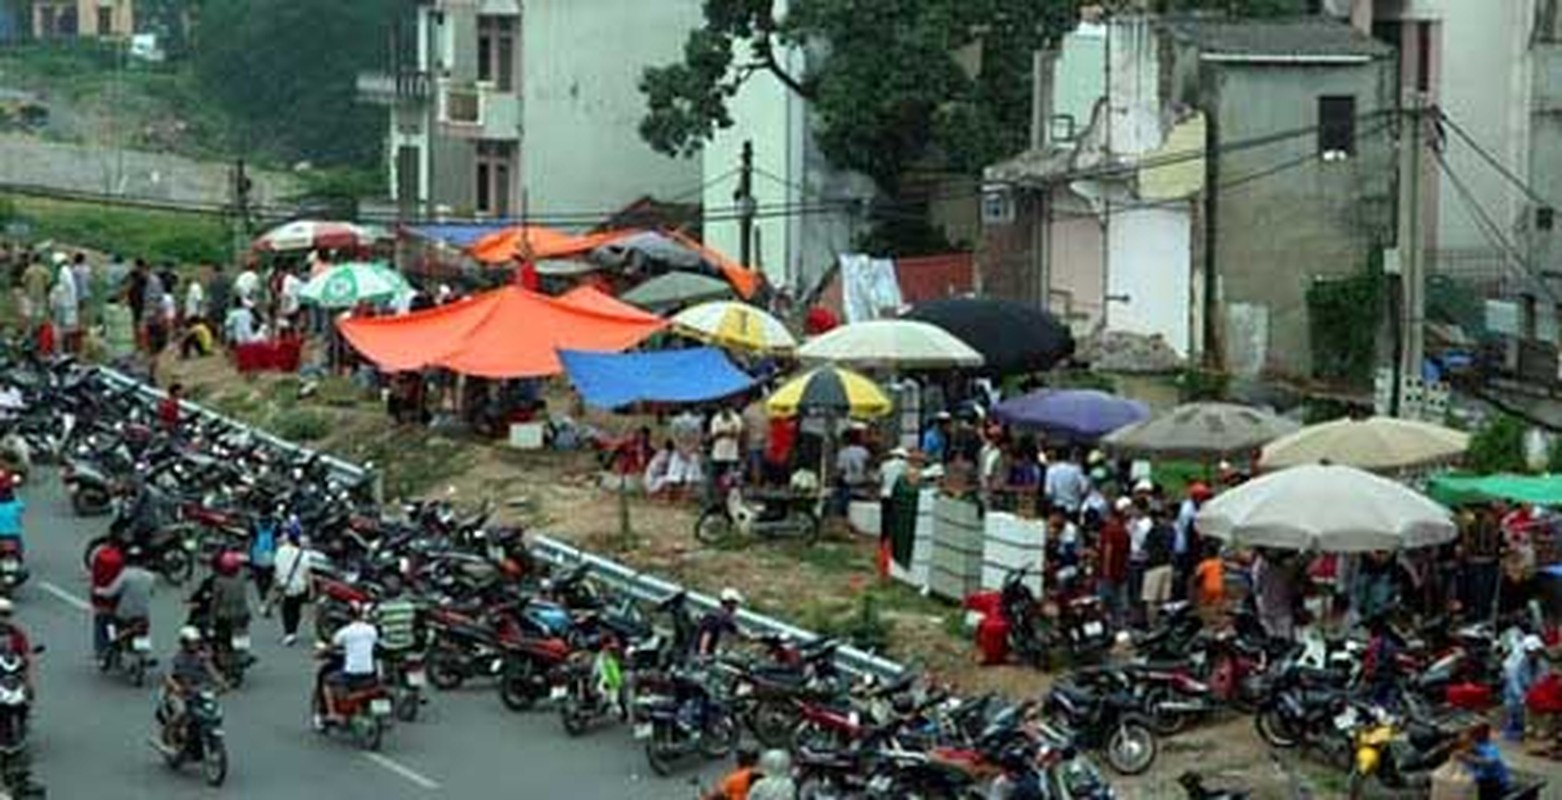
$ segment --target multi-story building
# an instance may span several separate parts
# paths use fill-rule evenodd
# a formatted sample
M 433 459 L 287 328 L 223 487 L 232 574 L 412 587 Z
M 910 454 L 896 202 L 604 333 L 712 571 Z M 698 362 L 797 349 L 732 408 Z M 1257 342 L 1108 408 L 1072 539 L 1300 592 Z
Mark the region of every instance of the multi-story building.
M 405 212 L 424 216 L 570 218 L 602 217 L 644 196 L 668 198 L 699 191 L 699 162 L 656 155 L 638 136 L 637 125 L 646 105 L 637 87 L 643 67 L 677 59 L 687 32 L 701 21 L 698 0 L 647 3 L 634 0 L 416 0 L 415 18 L 402 26 L 388 72 L 358 76 L 361 97 L 390 107 L 388 150 L 390 195 Z
M 35 39 L 82 38 L 113 38 L 128 37 L 133 33 L 134 19 L 133 0 L 35 0 L 31 5 L 31 31 Z

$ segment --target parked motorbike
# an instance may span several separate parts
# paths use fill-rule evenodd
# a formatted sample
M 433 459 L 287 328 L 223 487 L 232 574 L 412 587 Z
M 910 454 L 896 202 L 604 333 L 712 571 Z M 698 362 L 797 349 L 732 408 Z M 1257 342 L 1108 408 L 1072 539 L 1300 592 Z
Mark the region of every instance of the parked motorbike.
M 1449 759 L 1458 744 L 1459 734 L 1457 730 L 1423 721 L 1399 718 L 1380 708 L 1376 708 L 1354 729 L 1354 755 L 1350 778 L 1350 796 L 1354 799 L 1363 795 L 1367 783 L 1375 779 L 1389 789 L 1403 789 L 1416 777 L 1425 778 Z
M 571 654 L 561 669 L 561 683 L 552 687 L 551 696 L 558 704 L 562 725 L 568 735 L 577 736 L 584 734 L 593 722 L 611 715 L 627 718 L 624 694 L 624 681 L 616 643 L 607 641 L 594 650 L 581 650 Z
M 558 668 L 563 665 L 570 652 L 569 645 L 561 639 L 525 637 L 517 640 L 502 640 L 499 644 L 501 659 L 498 677 L 498 693 L 504 706 L 513 711 L 528 711 L 540 700 L 551 696 Z
M 1109 767 L 1123 775 L 1140 775 L 1154 765 L 1159 749 L 1159 741 L 1138 708 L 1138 702 L 1123 692 L 1086 690 L 1061 682 L 1048 694 L 1046 709 L 1072 733 L 1078 746 L 1101 754 Z
M 191 693 L 185 700 L 185 713 L 180 720 L 160 719 L 160 734 L 154 746 L 162 755 L 169 769 L 178 769 L 188 763 L 197 763 L 207 785 L 218 787 L 224 783 L 228 773 L 229 762 L 222 725 L 222 712 L 215 692 L 208 689 Z
M 396 719 L 405 722 L 415 722 L 423 705 L 429 701 L 423 693 L 429 682 L 422 653 L 399 653 L 394 655 L 383 656 L 381 660 L 383 678 L 392 697 Z
M 701 543 L 712 544 L 724 542 L 736 536 L 748 538 L 795 539 L 809 545 L 818 539 L 821 529 L 821 498 L 816 486 L 811 490 L 801 486 L 795 486 L 780 490 L 764 490 L 741 487 L 736 477 L 728 477 L 719 482 L 715 492 L 715 499 L 703 509 L 694 526 L 694 534 Z

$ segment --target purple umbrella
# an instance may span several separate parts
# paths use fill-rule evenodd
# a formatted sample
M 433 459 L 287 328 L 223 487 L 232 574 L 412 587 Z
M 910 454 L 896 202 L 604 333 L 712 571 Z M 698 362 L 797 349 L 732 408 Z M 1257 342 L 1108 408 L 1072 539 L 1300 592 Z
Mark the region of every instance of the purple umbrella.
M 993 416 L 998 420 L 1017 427 L 1033 428 L 1079 440 L 1091 441 L 1127 425 L 1145 420 L 1150 416 L 1149 409 L 1142 403 L 1095 390 L 1042 390 L 1002 402 L 993 408 Z

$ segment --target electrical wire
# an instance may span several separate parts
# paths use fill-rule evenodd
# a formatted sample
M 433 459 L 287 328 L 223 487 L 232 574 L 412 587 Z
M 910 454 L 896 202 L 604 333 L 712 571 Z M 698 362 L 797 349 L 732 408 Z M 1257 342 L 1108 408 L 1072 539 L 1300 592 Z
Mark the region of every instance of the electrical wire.
M 1510 268 L 1527 281 L 1539 285 L 1554 303 L 1561 299 L 1556 290 L 1528 262 L 1523 255 L 1506 237 L 1500 228 L 1480 205 L 1468 185 L 1451 169 L 1442 151 L 1433 149 L 1433 155 L 1443 173 L 1454 187 L 1472 221 L 1494 247 L 1501 251 Z
M 1436 110 L 1437 119 L 1446 125 L 1487 164 L 1500 174 L 1503 178 L 1523 192 L 1527 198 L 1539 206 L 1550 208 L 1553 204 L 1543 197 L 1534 189 L 1512 172 L 1498 159 L 1482 146 L 1443 110 L 1439 106 Z

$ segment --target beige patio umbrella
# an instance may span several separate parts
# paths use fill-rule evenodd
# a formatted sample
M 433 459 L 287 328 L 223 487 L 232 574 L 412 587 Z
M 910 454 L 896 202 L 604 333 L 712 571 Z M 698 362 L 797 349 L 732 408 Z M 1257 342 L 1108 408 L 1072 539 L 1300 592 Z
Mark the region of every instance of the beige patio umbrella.
M 1110 433 L 1101 440 L 1102 449 L 1126 457 L 1186 459 L 1208 461 L 1229 457 L 1249 455 L 1268 442 L 1296 431 L 1301 426 L 1294 422 L 1247 406 L 1225 403 L 1201 402 L 1181 405 L 1167 412 Z
M 1397 482 L 1348 466 L 1304 465 L 1262 476 L 1215 497 L 1201 509 L 1195 523 L 1201 533 L 1242 546 L 1339 553 L 1348 553 L 1417 548 L 1447 543 L 1458 534 L 1448 509 Z
M 797 352 L 800 358 L 852 365 L 865 368 L 880 367 L 892 369 L 934 369 L 954 367 L 977 367 L 983 364 L 983 356 L 972 347 L 941 328 L 928 323 L 906 319 L 887 319 L 854 323 L 837 328 L 806 342 Z
M 1342 419 L 1311 426 L 1272 442 L 1263 448 L 1260 463 L 1264 469 L 1277 469 L 1305 464 L 1327 463 L 1352 466 L 1371 471 L 1388 472 L 1456 461 L 1469 449 L 1468 434 L 1433 424 L 1380 416 L 1363 419 Z

